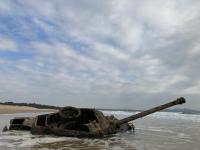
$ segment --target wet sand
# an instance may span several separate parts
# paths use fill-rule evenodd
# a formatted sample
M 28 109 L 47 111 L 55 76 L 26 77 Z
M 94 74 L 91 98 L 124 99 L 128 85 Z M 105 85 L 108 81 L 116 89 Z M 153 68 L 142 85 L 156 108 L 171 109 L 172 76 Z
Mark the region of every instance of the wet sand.
M 4 105 L 0 105 L 0 114 L 6 114 L 21 113 L 27 113 L 34 112 L 32 113 L 39 112 L 55 112 L 58 110 L 50 109 L 39 109 L 31 107 L 25 106 L 16 106 Z

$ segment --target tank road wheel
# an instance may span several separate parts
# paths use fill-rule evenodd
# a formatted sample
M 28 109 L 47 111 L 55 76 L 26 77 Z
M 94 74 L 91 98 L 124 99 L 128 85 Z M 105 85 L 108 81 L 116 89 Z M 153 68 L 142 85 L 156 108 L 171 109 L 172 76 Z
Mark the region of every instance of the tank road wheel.
M 64 107 L 60 109 L 59 113 L 60 117 L 61 117 L 68 120 L 73 120 L 77 118 L 81 115 L 81 113 L 80 109 L 73 107 L 67 106 L 69 107 Z

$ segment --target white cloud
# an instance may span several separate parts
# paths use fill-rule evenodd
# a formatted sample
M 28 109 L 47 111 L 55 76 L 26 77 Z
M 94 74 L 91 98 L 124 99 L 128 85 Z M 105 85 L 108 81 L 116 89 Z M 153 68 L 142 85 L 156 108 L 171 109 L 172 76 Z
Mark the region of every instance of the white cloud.
M 26 43 L 16 43 L 29 50 L 34 54 L 32 58 L 15 61 L 7 66 L 1 68 L 0 73 L 6 75 L 6 77 L 2 75 L 0 79 L 5 85 L 5 80 L 8 86 L 0 88 L 8 95 L 12 95 L 12 97 L 25 98 L 37 97 L 38 101 L 48 103 L 55 104 L 60 103 L 79 106 L 79 105 L 88 107 L 92 105 L 98 107 L 127 107 L 139 101 L 134 99 L 140 99 L 142 104 L 147 105 L 151 102 L 159 103 L 159 99 L 166 96 L 166 100 L 182 95 L 191 98 L 195 98 L 193 106 L 197 106 L 198 102 L 195 97 L 189 94 L 198 94 L 199 83 L 198 68 L 200 67 L 199 54 L 199 23 L 200 5 L 199 1 L 191 1 L 185 0 L 182 2 L 174 0 L 151 0 L 147 1 L 141 0 L 131 0 L 95 1 L 83 0 L 78 3 L 72 0 L 66 1 L 62 0 L 58 1 L 33 0 L 29 0 L 22 3 L 10 4 L 11 10 L 8 14 L 12 14 L 21 19 L 29 17 L 32 22 L 26 23 L 26 21 L 20 22 L 22 26 L 26 28 L 23 33 L 24 37 L 34 38 Z M 0 40 L 0 50 L 16 50 L 17 44 L 9 38 L 4 38 Z M 32 28 L 37 29 L 45 35 L 44 37 L 33 31 Z M 17 85 L 18 90 L 14 90 Z M 59 101 L 54 102 L 55 99 Z M 127 100 L 130 104 L 126 103 Z
M 0 37 L 0 51 L 17 51 L 17 46 L 15 42 L 11 39 L 3 37 Z
M 0 64 L 9 64 L 11 62 L 5 59 L 0 59 Z
M 5 12 L 6 10 L 6 12 L 10 10 L 9 3 L 1 0 L 0 3 L 0 14 Z

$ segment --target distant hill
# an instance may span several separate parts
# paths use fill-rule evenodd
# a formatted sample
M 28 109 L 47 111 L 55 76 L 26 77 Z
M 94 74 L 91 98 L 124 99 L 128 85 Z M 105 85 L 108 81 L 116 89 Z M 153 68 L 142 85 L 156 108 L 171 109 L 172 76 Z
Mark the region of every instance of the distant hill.
M 180 112 L 184 114 L 200 114 L 200 111 L 196 110 L 195 110 L 184 108 L 181 109 L 179 108 L 175 109 L 170 109 L 172 110 L 168 109 L 164 111 L 169 112 Z

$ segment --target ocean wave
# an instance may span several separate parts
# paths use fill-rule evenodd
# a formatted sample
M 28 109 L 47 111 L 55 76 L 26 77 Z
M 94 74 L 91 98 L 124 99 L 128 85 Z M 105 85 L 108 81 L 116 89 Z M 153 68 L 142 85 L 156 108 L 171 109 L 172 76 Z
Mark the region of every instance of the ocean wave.
M 163 119 L 169 119 L 174 120 L 172 119 L 178 120 L 176 119 L 185 120 L 197 122 L 200 122 L 200 115 L 192 114 L 183 114 L 179 112 L 157 112 L 155 113 L 154 113 L 150 115 L 149 116 L 149 117 Z M 125 117 L 131 116 L 131 115 L 139 113 L 139 112 L 122 111 L 104 111 L 102 112 L 106 115 L 113 115 L 120 119 L 120 118 Z

